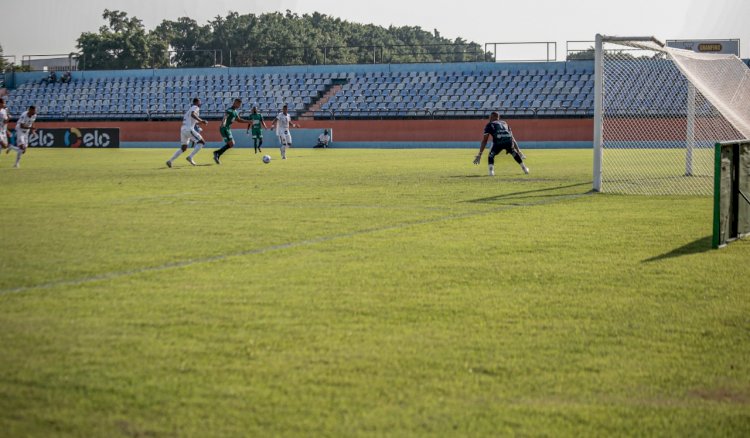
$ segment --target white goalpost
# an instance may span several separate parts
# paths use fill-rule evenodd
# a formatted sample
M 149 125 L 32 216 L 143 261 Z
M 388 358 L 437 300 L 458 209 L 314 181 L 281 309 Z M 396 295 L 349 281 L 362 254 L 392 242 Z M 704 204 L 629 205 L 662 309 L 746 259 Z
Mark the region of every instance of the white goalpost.
M 709 195 L 713 193 L 714 147 L 716 143 L 750 138 L 750 70 L 737 56 L 698 53 L 669 47 L 652 37 L 616 37 L 597 35 L 595 49 L 594 152 L 593 189 L 598 192 L 653 195 Z

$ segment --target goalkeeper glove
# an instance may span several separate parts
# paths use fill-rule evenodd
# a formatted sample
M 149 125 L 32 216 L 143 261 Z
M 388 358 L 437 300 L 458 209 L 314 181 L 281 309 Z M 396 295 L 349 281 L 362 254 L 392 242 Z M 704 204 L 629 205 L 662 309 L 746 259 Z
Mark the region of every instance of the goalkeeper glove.
M 473 161 L 474 166 L 475 165 L 479 165 L 480 163 L 482 154 L 477 154 Z

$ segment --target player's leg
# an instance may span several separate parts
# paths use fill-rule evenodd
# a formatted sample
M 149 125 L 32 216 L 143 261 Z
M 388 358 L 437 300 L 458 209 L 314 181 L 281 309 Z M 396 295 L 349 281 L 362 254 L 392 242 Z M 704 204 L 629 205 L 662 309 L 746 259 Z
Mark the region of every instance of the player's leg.
M 262 149 L 263 139 L 262 135 L 259 135 L 258 138 L 257 152 L 262 153 Z
M 286 159 L 286 139 L 284 135 L 282 134 L 283 135 L 279 135 L 280 149 L 280 151 L 282 159 Z
M 282 142 L 282 159 L 286 159 L 286 150 L 292 147 L 292 140 L 291 135 L 287 132 L 281 134 L 280 138 Z
M 28 145 L 28 136 L 21 134 L 17 136 L 16 146 L 13 148 L 17 153 L 16 160 L 14 165 L 15 169 L 20 167 L 20 161 L 22 156 L 25 152 Z
M 521 158 L 523 160 L 527 159 L 526 158 L 525 154 L 521 151 L 519 146 L 515 139 L 513 139 L 512 146 L 513 148 Z
M 182 127 L 180 131 L 180 147 L 166 163 L 167 166 L 171 168 L 173 163 L 180 155 L 186 151 L 190 142 L 193 138 L 192 134 L 192 130 L 185 127 Z
M 494 170 L 495 156 L 503 150 L 501 146 L 494 144 L 493 145 L 488 155 L 488 172 L 489 176 L 494 176 L 495 174 Z
M 193 159 L 195 156 L 202 148 L 205 144 L 205 142 L 201 135 L 194 131 L 192 134 L 193 150 L 191 153 L 186 159 L 191 165 L 195 166 L 196 164 Z
M 513 141 L 510 146 L 506 148 L 506 153 L 509 153 L 514 159 L 521 167 L 525 174 L 529 174 L 530 171 L 523 161 L 522 155 L 519 149 L 513 147 Z
M 225 142 L 224 146 L 218 150 L 214 152 L 214 160 L 216 164 L 220 164 L 220 158 L 223 153 L 230 149 L 234 146 L 234 142 L 233 137 L 230 130 L 223 127 L 219 129 L 221 133 Z
M 190 155 L 187 158 L 187 160 L 191 165 L 195 166 L 196 164 L 193 159 L 198 152 L 205 146 L 205 142 L 201 138 L 201 140 L 195 143 L 194 148 Z
M 1 148 L 6 150 L 6 154 L 9 148 L 8 144 L 7 135 L 4 133 L 0 133 L 0 146 Z
M 179 149 L 173 154 L 172 158 L 167 161 L 166 165 L 171 168 L 172 166 L 172 162 L 177 159 L 180 155 L 186 151 L 188 146 L 187 143 L 181 145 Z

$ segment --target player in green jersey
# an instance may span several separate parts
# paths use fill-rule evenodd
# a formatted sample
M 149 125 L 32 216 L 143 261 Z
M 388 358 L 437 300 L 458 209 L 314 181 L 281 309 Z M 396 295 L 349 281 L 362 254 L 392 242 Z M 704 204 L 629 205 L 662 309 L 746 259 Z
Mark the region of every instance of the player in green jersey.
M 242 99 L 236 98 L 233 102 L 232 106 L 226 110 L 219 130 L 225 142 L 225 146 L 214 152 L 213 157 L 216 164 L 220 164 L 220 156 L 229 149 L 233 147 L 235 143 L 232 135 L 231 128 L 232 123 L 235 121 L 242 123 L 251 123 L 251 121 L 243 119 L 240 116 L 238 110 L 242 105 Z
M 262 129 L 268 129 L 263 119 L 262 115 L 258 113 L 257 106 L 253 106 L 251 114 L 249 117 L 252 123 L 248 124 L 247 133 L 252 129 L 252 137 L 256 154 L 262 151 L 263 136 Z

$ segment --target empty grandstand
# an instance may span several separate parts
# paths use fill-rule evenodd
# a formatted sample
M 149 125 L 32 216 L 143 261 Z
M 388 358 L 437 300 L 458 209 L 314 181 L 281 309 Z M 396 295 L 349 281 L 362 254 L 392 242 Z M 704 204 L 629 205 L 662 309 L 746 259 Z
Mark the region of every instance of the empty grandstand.
M 283 103 L 289 104 L 292 115 L 318 118 L 483 117 L 488 110 L 500 110 L 509 115 L 521 117 L 550 116 L 590 117 L 593 113 L 593 64 L 585 62 L 518 64 L 472 63 L 467 64 L 348 66 L 336 70 L 311 67 L 302 72 L 291 68 L 255 68 L 126 71 L 104 72 L 75 72 L 70 83 L 44 83 L 32 74 L 19 78 L 18 87 L 10 91 L 9 105 L 13 115 L 32 104 L 38 107 L 41 120 L 80 120 L 175 119 L 181 116 L 185 103 L 195 96 L 204 98 L 204 114 L 217 118 L 236 95 L 256 105 L 266 114 L 276 113 Z
M 239 96 L 250 104 L 256 104 L 265 115 L 274 115 L 285 102 L 295 117 L 325 119 L 446 118 L 485 117 L 489 110 L 498 110 L 506 116 L 517 118 L 588 118 L 593 116 L 593 62 L 585 61 L 539 63 L 482 63 L 375 65 L 309 67 L 170 69 L 159 70 L 74 72 L 70 83 L 43 83 L 41 73 L 16 74 L 7 95 L 11 114 L 17 115 L 30 105 L 38 106 L 40 120 L 178 120 L 191 97 L 200 96 L 204 102 L 203 113 L 210 118 L 219 118 L 234 97 Z M 632 77 L 633 83 L 648 83 L 648 94 L 632 95 L 629 84 L 622 82 L 613 93 L 622 93 L 621 103 L 656 113 L 664 111 L 685 85 L 675 73 L 675 81 L 650 82 L 648 77 Z

